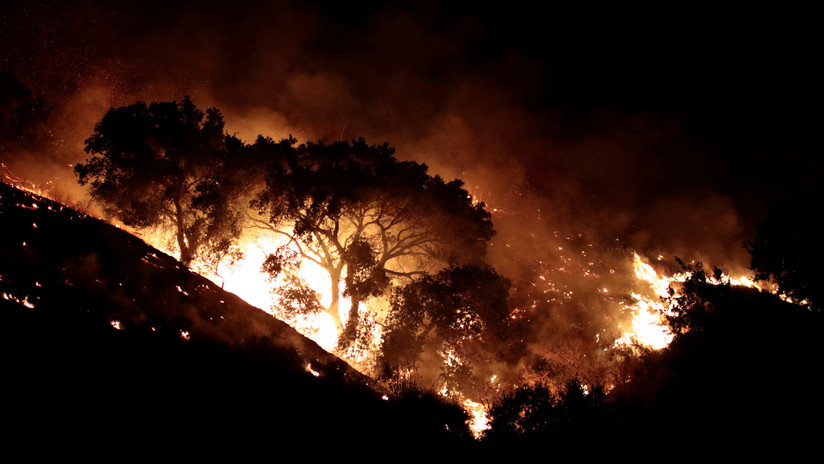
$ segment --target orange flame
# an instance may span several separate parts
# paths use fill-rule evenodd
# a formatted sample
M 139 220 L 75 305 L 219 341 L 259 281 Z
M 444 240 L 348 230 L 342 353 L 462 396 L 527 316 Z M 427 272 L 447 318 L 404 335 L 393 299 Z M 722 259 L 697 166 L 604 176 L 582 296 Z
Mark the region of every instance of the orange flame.
M 643 289 L 642 293 L 631 293 L 635 303 L 630 306 L 635 312 L 633 319 L 632 330 L 626 332 L 624 336 L 615 343 L 620 344 L 631 344 L 635 342 L 654 349 L 660 349 L 665 347 L 673 340 L 673 335 L 662 317 L 670 313 L 670 309 L 665 306 L 661 299 L 670 296 L 669 290 L 673 283 L 681 283 L 689 279 L 690 273 L 680 272 L 668 276 L 659 273 L 637 253 L 633 253 L 633 267 L 637 279 Z M 720 280 L 713 276 L 708 276 L 707 282 L 714 285 L 728 283 L 732 285 L 763 289 L 749 277 L 745 276 L 733 277 L 722 274 Z

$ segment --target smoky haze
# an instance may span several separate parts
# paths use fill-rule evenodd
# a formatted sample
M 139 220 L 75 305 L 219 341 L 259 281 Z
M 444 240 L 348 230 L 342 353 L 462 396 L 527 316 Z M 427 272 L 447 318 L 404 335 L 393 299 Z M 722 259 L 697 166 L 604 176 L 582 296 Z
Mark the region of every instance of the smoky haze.
M 371 143 L 390 142 L 399 158 L 420 161 L 445 179 L 461 178 L 474 196 L 487 203 L 498 231 L 488 258 L 498 270 L 517 282 L 547 270 L 561 286 L 581 295 L 627 278 L 626 249 L 637 250 L 649 257 L 697 259 L 740 273 L 747 272 L 748 256 L 741 246 L 770 202 L 796 188 L 811 188 L 820 173 L 809 161 L 816 124 L 806 111 L 820 102 L 820 74 L 810 62 L 812 29 L 802 13 L 714 11 L 609 11 L 539 10 L 517 2 L 481 8 L 466 1 L 444 10 L 435 2 L 369 3 L 351 11 L 337 2 L 153 2 L 18 2 L 3 9 L 2 68 L 43 99 L 49 110 L 36 142 L 2 155 L 6 164 L 18 174 L 39 182 L 51 181 L 71 195 L 82 195 L 70 166 L 85 159 L 84 141 L 108 108 L 143 101 L 179 100 L 189 94 L 200 108 L 215 106 L 223 112 L 228 131 L 251 143 L 258 134 L 279 138 L 292 134 L 301 141 L 364 138 Z M 594 266 L 606 272 L 596 286 L 580 274 Z

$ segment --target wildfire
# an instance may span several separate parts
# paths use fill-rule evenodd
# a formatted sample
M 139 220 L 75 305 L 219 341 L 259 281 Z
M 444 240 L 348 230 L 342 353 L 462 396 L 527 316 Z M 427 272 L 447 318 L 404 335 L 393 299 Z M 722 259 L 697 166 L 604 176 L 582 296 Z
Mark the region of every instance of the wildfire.
M 632 329 L 626 332 L 623 338 L 616 341 L 617 344 L 629 344 L 634 341 L 642 345 L 655 349 L 665 348 L 672 340 L 674 336 L 664 320 L 664 316 L 671 312 L 664 304 L 662 299 L 670 296 L 669 289 L 675 284 L 682 283 L 691 277 L 689 273 L 681 272 L 670 275 L 660 274 L 637 253 L 633 253 L 633 266 L 635 275 L 641 285 L 643 293 L 632 292 L 631 296 L 636 302 L 629 307 L 635 311 L 632 324 Z M 713 276 L 708 276 L 707 282 L 714 285 L 718 285 L 725 282 L 735 286 L 743 286 L 753 288 L 761 288 L 750 278 L 745 276 L 733 277 L 722 275 L 720 279 Z
M 673 340 L 673 335 L 664 321 L 662 315 L 666 310 L 660 302 L 655 302 L 645 298 L 636 293 L 631 293 L 636 302 L 632 307 L 635 311 L 632 322 L 632 330 L 627 332 L 617 343 L 622 344 L 628 344 L 634 341 L 640 344 L 657 350 L 665 347 Z
M 203 275 L 218 284 L 228 291 L 234 293 L 249 303 L 266 311 L 283 320 L 328 351 L 334 350 L 337 340 L 337 331 L 331 316 L 323 312 L 309 315 L 294 315 L 285 310 L 275 291 L 279 285 L 285 285 L 282 280 L 272 281 L 270 275 L 262 271 L 262 266 L 267 257 L 286 243 L 273 238 L 258 237 L 249 237 L 237 247 L 244 257 L 235 263 L 220 263 L 216 270 L 203 270 L 203 263 L 195 263 Z M 314 263 L 305 260 L 300 265 L 298 274 L 320 297 L 321 305 L 327 305 L 332 301 L 330 277 L 322 268 Z M 341 312 L 348 312 L 350 304 L 348 299 L 341 298 Z M 340 316 L 345 320 L 346 313 Z
M 248 233 L 234 250 L 242 257 L 234 261 L 222 260 L 215 266 L 203 260 L 195 260 L 191 265 L 192 270 L 211 280 L 224 289 L 235 294 L 248 303 L 261 309 L 286 322 L 303 335 L 311 339 L 327 351 L 333 352 L 338 342 L 338 332 L 332 317 L 324 311 L 306 314 L 290 310 L 277 294 L 278 289 L 287 284 L 285 276 L 274 279 L 261 268 L 269 255 L 277 252 L 279 248 L 286 246 L 296 252 L 295 245 L 289 243 L 282 237 L 264 233 Z M 308 260 L 302 260 L 297 269 L 297 276 L 318 294 L 320 305 L 327 307 L 332 303 L 331 279 L 328 272 L 318 265 Z M 366 360 L 372 351 L 376 350 L 381 340 L 381 325 L 373 322 L 370 335 L 371 341 L 366 350 L 351 350 L 339 354 L 355 365 Z M 162 230 L 153 230 L 148 233 L 137 231 L 147 243 L 173 256 L 177 251 L 175 245 Z M 341 294 L 338 302 L 340 319 L 346 321 L 352 302 Z M 362 304 L 361 311 L 371 310 Z M 341 290 L 346 286 L 340 282 Z M 178 288 L 178 292 L 185 293 L 182 289 Z
M 631 293 L 634 303 L 629 307 L 634 313 L 631 330 L 627 331 L 622 338 L 616 341 L 616 344 L 630 344 L 634 342 L 655 349 L 660 349 L 665 347 L 672 341 L 673 335 L 664 320 L 664 316 L 668 311 L 661 299 L 669 295 L 668 291 L 673 282 L 683 282 L 687 277 L 683 274 L 676 274 L 672 276 L 661 275 L 649 264 L 644 261 L 638 253 L 633 253 L 633 267 L 635 275 L 642 287 L 644 294 L 635 292 Z
M 335 351 L 339 332 L 331 316 L 322 310 L 308 314 L 288 310 L 276 290 L 287 283 L 282 279 L 274 278 L 262 270 L 263 264 L 269 256 L 284 247 L 295 248 L 284 237 L 263 233 L 247 233 L 235 250 L 241 258 L 234 261 L 222 260 L 215 265 L 202 260 L 193 262 L 191 268 L 249 303 L 262 309 L 283 320 L 328 351 Z M 669 296 L 670 287 L 689 278 L 687 272 L 668 275 L 659 272 L 637 253 L 633 253 L 632 265 L 637 284 L 635 291 L 630 293 L 633 302 L 626 307 L 633 312 L 632 324 L 615 345 L 636 343 L 655 349 L 665 348 L 674 338 L 664 319 L 668 309 L 662 299 Z M 320 305 L 328 307 L 333 299 L 330 275 L 325 269 L 310 260 L 303 259 L 297 267 L 296 275 L 318 294 Z M 375 309 L 362 304 L 360 310 L 365 312 L 363 319 L 369 323 L 371 342 L 368 346 L 338 354 L 346 358 L 357 367 L 365 367 L 370 354 L 379 348 L 381 337 L 381 325 L 371 317 Z M 477 439 L 489 428 L 486 406 L 467 398 L 460 392 L 450 390 L 445 384 L 440 394 L 458 398 L 460 403 L 471 416 L 469 427 Z M 177 252 L 176 247 L 164 230 L 154 230 L 140 235 L 151 245 L 173 255 Z M 445 366 L 453 368 L 461 364 L 461 360 L 454 351 L 446 349 L 439 353 Z M 341 320 L 346 321 L 352 302 L 341 294 L 339 298 L 339 315 Z M 734 285 L 756 286 L 752 279 L 744 276 L 736 278 L 725 276 L 723 280 Z M 21 299 L 4 293 L 3 298 L 16 300 L 30 309 L 34 306 L 27 296 Z M 142 259 L 151 264 L 157 260 L 157 255 L 150 254 Z M 121 321 L 113 320 L 110 325 L 119 331 L 123 328 Z M 190 333 L 182 330 L 179 335 L 185 340 L 190 340 Z M 537 277 L 548 285 L 553 284 L 544 274 Z M 320 375 L 308 364 L 305 369 L 314 376 Z M 177 291 L 188 296 L 187 291 L 177 285 Z M 708 281 L 715 284 L 721 283 L 711 276 Z M 601 290 L 606 295 L 610 290 L 604 286 Z M 464 325 L 471 325 L 473 321 L 466 320 Z M 32 223 L 33 229 L 38 227 L 36 223 Z M 493 375 L 491 382 L 497 381 Z

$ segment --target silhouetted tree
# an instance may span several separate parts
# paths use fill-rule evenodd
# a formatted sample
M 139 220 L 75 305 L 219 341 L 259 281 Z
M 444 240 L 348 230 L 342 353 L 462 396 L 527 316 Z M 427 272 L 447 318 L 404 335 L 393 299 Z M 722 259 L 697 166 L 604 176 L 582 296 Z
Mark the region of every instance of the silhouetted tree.
M 807 424 L 819 417 L 823 408 L 821 396 L 807 388 L 805 380 L 824 353 L 818 340 L 822 325 L 822 314 L 783 301 L 769 292 L 730 284 L 716 268 L 709 274 L 700 263 L 682 264 L 689 277 L 669 299 L 669 322 L 676 336 L 665 349 L 647 351 L 629 374 L 632 381 L 617 385 L 610 395 L 615 404 L 616 419 L 622 422 L 622 429 L 638 434 L 653 433 L 666 429 L 679 430 L 679 439 L 737 450 L 757 440 L 780 442 L 792 434 L 796 439 L 812 431 Z
M 266 161 L 266 189 L 253 204 L 264 217 L 255 221 L 256 225 L 286 239 L 297 247 L 301 259 L 315 263 L 330 275 L 332 301 L 324 310 L 332 317 L 342 335 L 341 342 L 345 347 L 360 331 L 358 326 L 362 318 L 358 305 L 368 297 L 384 293 L 392 280 L 403 279 L 410 281 L 454 262 L 470 262 L 482 259 L 486 244 L 493 234 L 492 223 L 483 203 L 475 204 L 459 180 L 444 182 L 440 177 L 428 175 L 426 165 L 396 159 L 392 148 L 387 145 L 369 145 L 362 139 L 350 142 L 296 144 L 292 139 L 278 142 L 260 138 L 254 146 Z M 352 299 L 352 310 L 345 326 L 339 315 L 339 301 L 342 294 Z M 346 283 L 345 294 L 340 282 Z
M 510 338 L 510 311 L 507 302 L 510 282 L 488 267 L 469 265 L 445 269 L 434 275 L 424 276 L 393 293 L 390 312 L 385 323 L 382 351 L 384 367 L 387 375 L 397 374 L 400 370 L 414 366 L 423 352 L 434 358 L 444 358 L 442 365 L 442 376 L 447 385 L 465 392 L 480 392 L 486 382 L 478 379 L 491 377 L 483 364 L 493 364 L 506 358 L 507 352 L 517 348 L 518 343 Z
M 470 418 L 468 413 L 454 400 L 443 396 L 433 389 L 423 388 L 408 379 L 397 379 L 387 384 L 389 405 L 393 408 L 393 413 L 400 417 L 408 418 L 408 429 L 405 433 L 415 434 L 427 429 L 432 429 L 432 439 L 455 439 L 467 441 L 471 441 L 472 437 L 468 425 Z
M 824 245 L 822 241 L 815 211 L 821 207 L 821 195 L 797 194 L 773 206 L 768 213 L 766 220 L 756 225 L 757 232 L 755 237 L 744 243 L 751 256 L 751 269 L 755 271 L 756 280 L 772 281 L 777 285 L 780 292 L 798 302 L 804 302 L 808 306 L 820 311 L 824 296 L 821 284 L 824 280 Z
M 709 319 L 715 315 L 715 302 L 725 297 L 731 290 L 729 279 L 725 278 L 721 269 L 714 267 L 712 273 L 708 275 L 701 262 L 686 263 L 679 258 L 675 258 L 688 278 L 683 282 L 677 292 L 671 288 L 668 303 L 669 312 L 664 316 L 674 334 L 684 334 L 688 332 L 699 332 L 711 325 Z
M 520 386 L 513 391 L 497 398 L 492 404 L 488 413 L 490 429 L 486 433 L 486 439 L 493 442 L 508 442 L 512 441 L 529 442 L 546 446 L 548 442 L 552 442 L 556 450 L 558 446 L 569 446 L 568 440 L 582 443 L 587 440 L 598 440 L 591 433 L 605 431 L 609 416 L 605 403 L 606 396 L 601 388 L 587 389 L 575 380 L 571 380 L 558 392 L 546 384 L 540 383 Z
M 225 253 L 240 231 L 239 222 L 240 216 L 233 193 L 238 189 L 230 184 L 236 178 L 221 172 L 244 147 L 238 140 L 225 134 L 222 114 L 215 108 L 208 108 L 205 114 L 187 97 L 181 102 L 155 102 L 148 105 L 142 102 L 109 110 L 95 128 L 94 134 L 86 141 L 86 152 L 93 156 L 74 168 L 81 185 L 90 184 L 92 197 L 102 205 L 107 213 L 134 227 L 168 226 L 173 230 L 182 263 L 187 265 L 205 250 L 212 254 Z

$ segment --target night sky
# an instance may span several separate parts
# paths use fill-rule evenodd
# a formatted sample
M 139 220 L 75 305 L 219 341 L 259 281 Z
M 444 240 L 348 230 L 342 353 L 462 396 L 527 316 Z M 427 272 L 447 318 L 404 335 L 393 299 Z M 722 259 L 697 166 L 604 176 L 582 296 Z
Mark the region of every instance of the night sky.
M 487 7 L 460 1 L 446 9 L 437 2 L 197 2 L 121 1 L 20 1 L 4 6 L 0 16 L 0 67 L 42 99 L 47 109 L 35 141 L 2 155 L 6 164 L 34 180 L 48 179 L 76 193 L 70 165 L 84 159 L 83 142 L 108 108 L 143 101 L 178 100 L 190 94 L 199 107 L 217 106 L 224 113 L 228 130 L 251 142 L 258 133 L 278 138 L 293 134 L 300 140 L 365 138 L 372 143 L 388 142 L 397 148 L 398 157 L 427 163 L 435 174 L 465 180 L 468 189 L 495 209 L 500 242 L 520 242 L 528 229 L 536 247 L 548 247 L 558 234 L 579 231 L 605 243 L 614 239 L 648 254 L 665 253 L 743 269 L 748 262 L 740 245 L 771 202 L 797 189 L 813 193 L 821 171 L 813 158 L 820 154 L 821 72 L 818 68 L 820 33 L 811 11 L 789 9 L 720 8 L 692 3 L 655 9 L 626 9 L 585 4 L 572 8 L 504 1 Z

